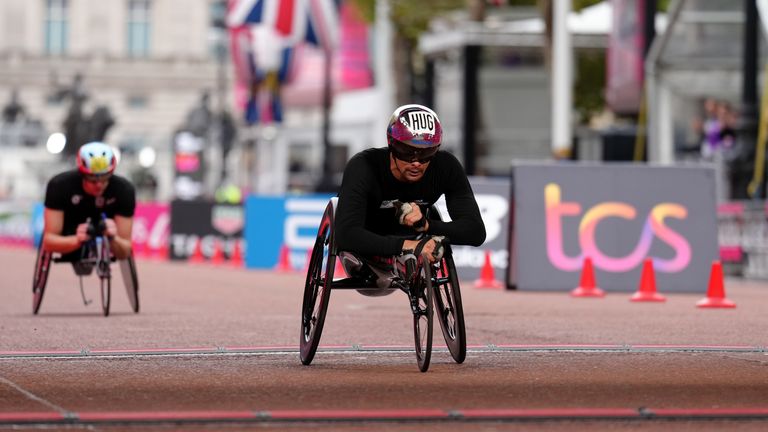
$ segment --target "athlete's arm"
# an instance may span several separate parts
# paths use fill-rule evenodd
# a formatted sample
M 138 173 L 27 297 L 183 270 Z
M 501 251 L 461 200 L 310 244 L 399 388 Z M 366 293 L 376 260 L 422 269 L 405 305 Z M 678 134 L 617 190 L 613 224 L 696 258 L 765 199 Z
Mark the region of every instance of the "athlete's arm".
M 458 161 L 453 155 L 447 154 L 445 169 L 443 176 L 447 186 L 445 194 L 447 207 L 452 222 L 447 222 L 434 219 L 429 219 L 429 234 L 446 236 L 452 244 L 461 245 L 479 246 L 485 241 L 486 235 L 485 227 L 478 206 L 467 177 Z
M 114 219 L 107 219 L 107 234 L 110 239 L 110 244 L 112 251 L 116 258 L 121 259 L 125 259 L 130 256 L 132 248 L 132 234 L 133 218 L 136 206 L 135 189 L 131 183 L 120 177 L 120 186 L 118 206 L 115 213 Z M 119 181 L 116 177 L 114 180 Z
M 87 232 L 88 224 L 83 223 L 78 226 L 75 235 L 62 235 L 64 220 L 64 211 L 45 208 L 44 215 L 43 249 L 51 252 L 66 253 L 71 252 L 78 249 L 82 243 L 88 240 L 88 236 Z
M 366 228 L 365 223 L 369 206 L 367 197 L 379 187 L 370 166 L 363 156 L 357 155 L 348 162 L 345 169 L 339 194 L 339 199 L 335 223 L 335 241 L 340 250 L 348 251 L 368 255 L 395 255 L 400 253 L 403 247 L 403 240 L 396 238 L 378 234 Z
M 132 246 L 131 241 L 133 218 L 124 216 L 116 215 L 114 219 L 106 219 L 106 233 L 110 240 L 110 246 L 113 253 L 117 259 L 125 259 L 130 255 Z

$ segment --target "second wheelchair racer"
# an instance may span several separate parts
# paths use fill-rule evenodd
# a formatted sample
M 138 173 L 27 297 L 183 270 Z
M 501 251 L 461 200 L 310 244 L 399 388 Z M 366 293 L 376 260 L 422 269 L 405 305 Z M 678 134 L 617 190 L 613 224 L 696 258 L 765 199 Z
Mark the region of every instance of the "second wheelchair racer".
M 352 157 L 345 168 L 340 191 L 334 231 L 342 262 L 350 276 L 362 276 L 361 272 L 372 270 L 376 275 L 379 288 L 387 288 L 392 262 L 386 257 L 425 252 L 432 263 L 439 258 L 440 237 L 447 237 L 451 244 L 479 246 L 485 241 L 486 233 L 477 203 L 464 169 L 453 155 L 440 149 L 443 131 L 441 123 L 434 111 L 422 105 L 411 104 L 398 107 L 392 115 L 387 128 L 388 147 L 367 149 Z M 427 210 L 444 194 L 451 222 L 425 217 Z
M 103 227 L 110 242 L 110 247 L 115 257 L 119 259 L 127 258 L 131 252 L 131 239 L 134 213 L 136 204 L 134 187 L 127 179 L 114 174 L 117 163 L 116 155 L 110 146 L 101 142 L 92 142 L 81 146 L 77 154 L 77 169 L 66 171 L 55 176 L 48 182 L 45 197 L 43 248 L 48 251 L 61 253 L 64 260 L 76 262 L 80 258 L 82 245 L 90 239 L 89 226 L 101 220 L 106 216 Z

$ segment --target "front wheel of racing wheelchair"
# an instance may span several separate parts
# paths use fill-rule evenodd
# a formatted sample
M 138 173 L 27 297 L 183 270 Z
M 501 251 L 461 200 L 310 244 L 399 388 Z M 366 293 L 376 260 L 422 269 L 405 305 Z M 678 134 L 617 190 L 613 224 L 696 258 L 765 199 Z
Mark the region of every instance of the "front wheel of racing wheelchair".
M 83 277 L 89 275 L 95 270 L 100 282 L 100 293 L 102 313 L 106 317 L 110 314 L 111 292 L 111 263 L 117 260 L 112 255 L 109 245 L 109 241 L 105 235 L 100 235 L 89 241 L 84 248 L 83 256 L 78 261 L 43 249 L 42 235 L 38 248 L 33 279 L 33 314 L 38 314 L 46 287 L 51 263 L 71 262 L 75 273 L 79 278 L 81 293 L 85 305 L 90 304 L 91 300 L 86 300 L 83 288 Z M 138 287 L 138 280 L 135 261 L 132 254 L 124 260 L 119 260 L 123 279 L 128 295 L 132 310 L 137 314 L 139 310 Z
M 408 287 L 408 293 L 414 318 L 414 338 L 419 369 L 423 372 L 427 371 L 431 359 L 433 324 L 433 310 L 436 311 L 445 341 L 451 355 L 457 363 L 462 363 L 466 356 L 466 335 L 460 291 L 457 274 L 451 252 L 450 245 L 446 243 L 446 248 L 442 258 L 431 265 L 426 258 L 418 257 L 415 268 L 410 270 L 415 276 Z M 303 364 L 310 365 L 318 347 L 332 289 L 355 289 L 359 291 L 379 288 L 352 277 L 334 280 L 334 273 L 338 252 L 335 246 L 333 233 L 334 219 L 338 198 L 331 198 L 321 219 L 316 240 L 309 261 L 302 306 L 302 327 L 300 343 L 300 357 Z M 434 206 L 429 210 L 440 218 L 440 212 Z

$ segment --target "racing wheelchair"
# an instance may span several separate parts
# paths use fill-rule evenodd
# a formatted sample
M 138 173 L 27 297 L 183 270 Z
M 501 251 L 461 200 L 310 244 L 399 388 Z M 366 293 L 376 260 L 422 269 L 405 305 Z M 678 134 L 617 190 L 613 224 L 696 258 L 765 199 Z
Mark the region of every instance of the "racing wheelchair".
M 45 291 L 51 263 L 71 263 L 75 273 L 79 278 L 80 290 L 83 302 L 86 306 L 92 302 L 86 299 L 83 287 L 83 277 L 88 276 L 95 270 L 100 282 L 101 306 L 104 317 L 108 316 L 110 311 L 112 268 L 111 263 L 118 261 L 131 307 L 135 313 L 139 313 L 138 282 L 135 260 L 132 254 L 126 259 L 118 260 L 112 255 L 108 238 L 105 232 L 104 215 L 100 221 L 89 221 L 88 233 L 91 239 L 83 244 L 82 248 L 74 253 L 64 255 L 44 250 L 42 239 L 39 243 L 34 271 L 33 284 L 33 314 L 38 314 Z
M 418 366 L 421 372 L 426 372 L 429 367 L 432 349 L 433 315 L 435 311 L 448 349 L 455 362 L 462 363 L 466 356 L 466 336 L 462 303 L 458 278 L 449 243 L 445 241 L 443 256 L 431 265 L 427 257 L 418 254 L 404 263 L 394 257 L 394 280 L 399 285 L 386 289 L 391 291 L 402 290 L 408 295 L 413 315 L 415 349 Z M 362 293 L 368 290 L 383 290 L 370 278 L 349 277 L 334 279 L 335 266 L 340 253 L 334 242 L 334 219 L 338 198 L 333 197 L 327 205 L 319 225 L 317 236 L 309 260 L 302 305 L 300 348 L 300 359 L 305 366 L 310 364 L 317 350 L 327 312 L 331 290 L 338 289 L 355 289 Z M 433 205 L 428 212 L 440 218 L 440 212 Z

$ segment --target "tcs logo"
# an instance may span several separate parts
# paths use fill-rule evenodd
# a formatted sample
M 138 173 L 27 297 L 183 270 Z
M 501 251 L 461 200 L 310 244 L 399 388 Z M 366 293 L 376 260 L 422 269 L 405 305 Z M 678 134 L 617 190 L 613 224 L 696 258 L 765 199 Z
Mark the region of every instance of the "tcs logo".
M 660 203 L 654 206 L 646 217 L 641 234 L 635 247 L 627 256 L 621 257 L 608 256 L 601 251 L 596 243 L 595 234 L 598 224 L 608 218 L 619 218 L 631 221 L 637 217 L 637 210 L 628 203 L 612 201 L 600 203 L 582 213 L 581 205 L 576 202 L 561 201 L 561 187 L 555 183 L 550 183 L 545 186 L 546 240 L 547 255 L 551 263 L 557 268 L 564 271 L 575 271 L 581 268 L 584 257 L 590 257 L 596 267 L 613 272 L 623 272 L 635 268 L 646 258 L 655 237 L 667 244 L 674 252 L 674 256 L 669 259 L 654 258 L 654 266 L 657 270 L 670 273 L 678 272 L 687 267 L 691 260 L 691 246 L 685 237 L 665 225 L 665 218 L 686 219 L 688 214 L 686 207 L 676 203 Z M 575 256 L 568 256 L 564 253 L 562 220 L 566 217 L 581 217 L 578 232 L 578 239 L 582 254 Z

